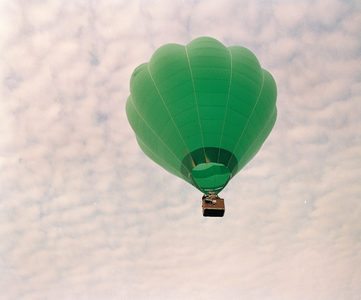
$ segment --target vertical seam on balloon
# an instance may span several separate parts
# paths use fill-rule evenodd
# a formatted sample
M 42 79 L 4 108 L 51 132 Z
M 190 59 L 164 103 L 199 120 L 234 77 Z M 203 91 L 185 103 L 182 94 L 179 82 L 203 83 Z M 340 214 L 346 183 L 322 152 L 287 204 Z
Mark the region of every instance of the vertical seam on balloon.
M 221 147 L 222 143 L 224 130 L 226 118 L 228 106 L 230 94 L 232 78 L 233 66 L 232 54 L 229 48 L 227 48 L 230 54 L 231 63 L 230 68 L 230 77 L 229 88 L 228 92 L 226 105 L 225 109 L 225 113 L 224 118 L 222 130 L 220 142 L 218 156 L 217 163 L 219 163 Z
M 260 98 L 264 85 L 264 73 L 262 69 L 262 71 L 263 79 L 261 88 L 256 102 L 250 115 L 246 124 L 238 141 L 234 149 L 227 165 L 227 169 L 228 168 L 232 158 L 233 158 L 235 152 L 239 144 L 240 140 L 241 140 L 248 125 L 254 112 Z M 247 151 L 248 153 L 248 150 Z
M 258 139 L 262 134 L 267 127 L 268 125 L 271 121 L 275 112 L 275 107 L 274 110 L 270 118 L 260 133 L 257 137 L 252 144 L 237 163 L 230 173 L 233 174 L 231 173 L 235 170 L 239 163 L 246 155 L 250 150 L 254 144 L 255 144 Z
M 132 97 L 131 96 L 131 101 L 133 106 L 135 110 L 136 111 L 143 121 L 149 128 L 154 134 L 164 145 L 174 156 L 185 168 L 190 173 L 191 173 L 189 169 L 185 166 L 173 152 L 163 141 L 149 125 L 142 116 L 139 112 L 134 104 Z
M 186 47 L 185 45 L 185 49 L 188 61 L 190 71 L 193 87 L 195 100 L 197 111 L 201 136 L 203 149 L 205 160 L 207 162 L 206 152 L 205 151 L 203 135 L 202 130 L 200 116 L 199 111 L 197 98 L 195 88 L 194 80 L 192 71 L 189 57 L 188 52 Z
M 174 120 L 167 106 L 166 105 L 164 100 L 153 78 L 149 68 L 149 63 L 147 66 L 148 72 L 157 91 L 171 119 L 176 129 L 180 136 L 182 141 L 187 149 L 188 153 L 189 153 L 192 160 L 193 162 L 193 159 L 185 142 Z M 188 168 L 187 170 L 189 171 Z

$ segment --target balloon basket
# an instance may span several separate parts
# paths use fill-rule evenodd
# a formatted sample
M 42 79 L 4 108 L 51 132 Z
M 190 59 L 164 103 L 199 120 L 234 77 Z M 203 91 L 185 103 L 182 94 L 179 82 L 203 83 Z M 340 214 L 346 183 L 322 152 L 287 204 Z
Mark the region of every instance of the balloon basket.
M 220 198 L 214 199 L 213 200 L 209 198 L 205 198 L 202 200 L 202 204 L 203 216 L 206 217 L 223 217 L 224 215 L 225 210 L 224 199 Z

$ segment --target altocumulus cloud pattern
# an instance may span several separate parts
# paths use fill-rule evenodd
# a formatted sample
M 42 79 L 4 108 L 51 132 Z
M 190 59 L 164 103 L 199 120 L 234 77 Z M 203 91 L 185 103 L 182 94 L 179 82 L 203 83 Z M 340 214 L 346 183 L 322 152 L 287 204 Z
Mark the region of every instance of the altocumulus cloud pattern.
M 156 0 L 138 1 L 0 1 L 0 299 L 19 300 L 177 299 L 342 300 L 359 300 L 361 293 L 361 184 L 361 79 L 360 1 L 316 0 L 282 1 L 233 0 L 227 1 Z M 152 162 L 140 149 L 126 115 L 125 105 L 132 92 L 129 81 L 132 73 L 143 62 L 152 62 L 152 54 L 163 45 L 172 43 L 184 46 L 203 36 L 213 37 L 224 45 L 224 53 L 237 44 L 253 52 L 262 67 L 271 73 L 277 84 L 277 121 L 259 152 L 228 184 L 219 194 L 227 200 L 225 218 L 202 218 L 200 191 Z M 230 77 L 226 67 L 224 89 L 229 88 Z M 161 74 L 152 73 L 155 82 Z

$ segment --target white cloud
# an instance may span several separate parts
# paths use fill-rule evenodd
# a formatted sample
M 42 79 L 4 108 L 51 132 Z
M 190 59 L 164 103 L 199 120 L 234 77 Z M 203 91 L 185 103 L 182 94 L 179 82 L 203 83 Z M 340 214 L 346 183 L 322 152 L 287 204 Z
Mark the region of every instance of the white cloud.
M 361 263 L 360 218 L 360 120 L 360 16 L 357 2 L 327 1 L 294 2 L 234 1 L 167 1 L 37 2 L 25 3 L 5 1 L 1 3 L 0 29 L 1 43 L 1 79 L 0 138 L 0 266 L 3 271 L 0 281 L 0 293 L 4 299 L 224 299 L 307 299 L 358 299 L 361 275 L 358 267 Z M 226 200 L 226 215 L 222 220 L 201 217 L 200 193 L 178 178 L 167 173 L 141 153 L 125 115 L 125 102 L 129 94 L 129 78 L 135 67 L 149 59 L 156 48 L 169 41 L 184 44 L 203 34 L 215 37 L 227 45 L 240 44 L 255 52 L 261 64 L 274 75 L 278 88 L 278 118 L 275 128 L 256 158 L 234 178 L 222 194 Z

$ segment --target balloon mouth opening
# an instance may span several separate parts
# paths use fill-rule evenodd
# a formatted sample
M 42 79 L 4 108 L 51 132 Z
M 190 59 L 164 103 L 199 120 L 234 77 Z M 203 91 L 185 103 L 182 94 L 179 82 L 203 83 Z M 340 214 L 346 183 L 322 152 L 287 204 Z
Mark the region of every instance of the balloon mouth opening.
M 203 191 L 214 191 L 216 192 L 222 190 L 227 183 L 229 179 L 230 175 L 230 170 L 224 164 L 211 162 L 209 163 L 202 163 L 198 165 L 192 169 L 191 174 L 194 179 L 199 186 Z

